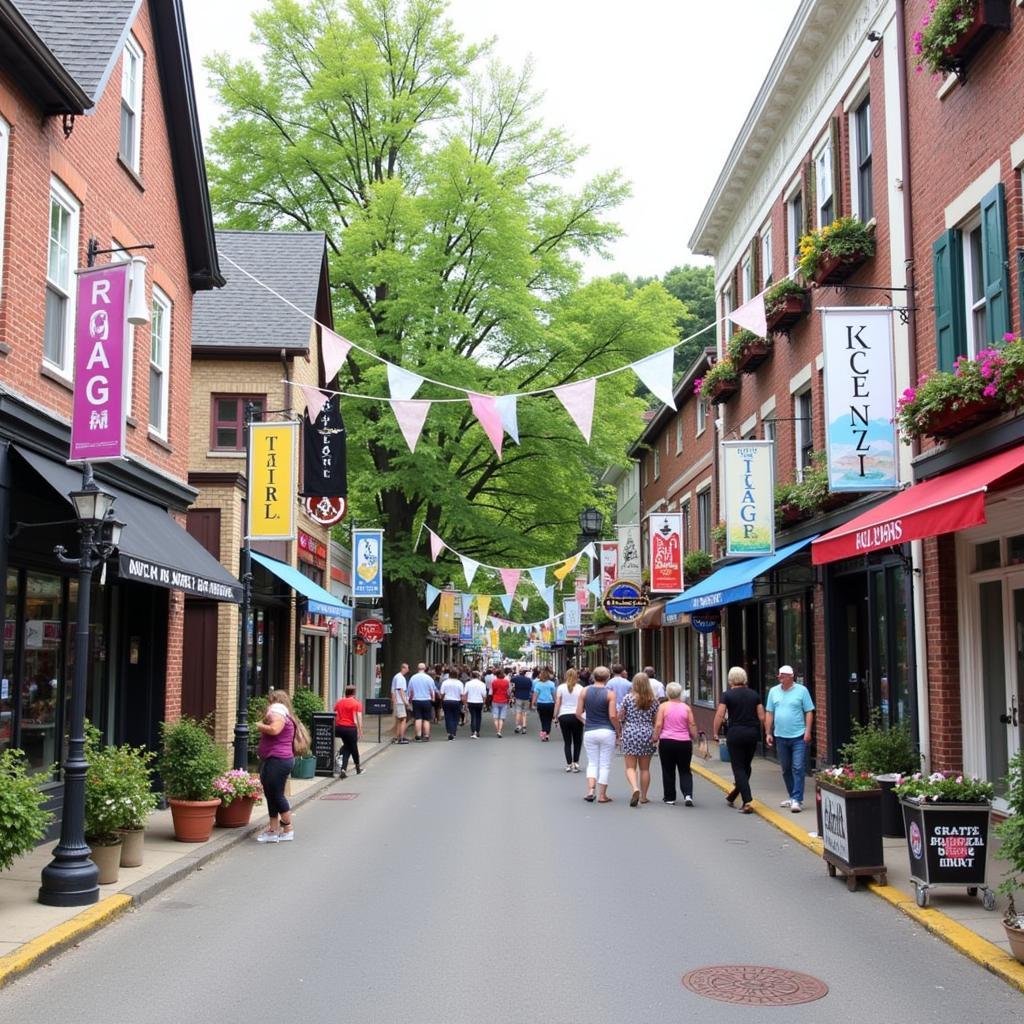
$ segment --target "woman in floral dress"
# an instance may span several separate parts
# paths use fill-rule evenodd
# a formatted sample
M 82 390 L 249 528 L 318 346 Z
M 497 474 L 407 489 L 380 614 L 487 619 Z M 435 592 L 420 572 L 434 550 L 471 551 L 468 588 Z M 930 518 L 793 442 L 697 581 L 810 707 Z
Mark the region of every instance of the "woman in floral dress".
M 650 761 L 656 749 L 652 741 L 652 736 L 656 714 L 659 706 L 647 675 L 641 672 L 633 677 L 631 689 L 624 698 L 619 714 L 622 725 L 622 750 L 625 762 L 625 774 L 632 791 L 630 806 L 635 807 L 640 803 L 648 803 L 648 791 L 650 783 Z

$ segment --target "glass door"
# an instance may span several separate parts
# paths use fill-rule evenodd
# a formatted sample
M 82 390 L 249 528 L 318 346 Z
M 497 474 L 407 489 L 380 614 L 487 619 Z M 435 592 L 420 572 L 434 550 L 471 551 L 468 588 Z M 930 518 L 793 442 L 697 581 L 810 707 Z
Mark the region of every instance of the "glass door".
M 1012 678 L 1007 688 L 1007 707 L 1005 715 L 1010 720 L 1002 723 L 1006 726 L 1008 756 L 1013 757 L 1024 745 L 1024 577 L 1016 575 L 1010 581 L 1012 604 L 1012 629 L 1013 667 Z

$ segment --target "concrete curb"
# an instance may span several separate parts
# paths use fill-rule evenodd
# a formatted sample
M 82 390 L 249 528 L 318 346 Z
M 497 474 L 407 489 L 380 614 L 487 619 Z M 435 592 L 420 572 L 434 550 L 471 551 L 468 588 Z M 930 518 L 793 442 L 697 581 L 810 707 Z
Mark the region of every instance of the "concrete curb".
M 223 832 L 205 843 L 197 845 L 194 852 L 118 893 L 105 898 L 74 917 L 26 943 L 13 953 L 0 957 L 0 989 L 15 979 L 46 963 L 128 911 L 140 907 L 178 881 L 204 866 L 230 849 L 246 841 L 263 827 L 265 816 L 243 828 Z M 314 799 L 339 780 L 333 777 L 323 777 L 291 800 L 297 808 Z M 364 764 L 387 750 L 390 744 L 384 742 L 361 758 Z
M 869 882 L 867 888 L 894 907 L 913 919 L 929 932 L 1020 991 L 1024 992 L 1024 966 L 997 946 L 981 937 L 940 911 L 929 908 L 919 908 L 912 896 L 892 886 Z M 755 813 L 817 856 L 822 857 L 823 847 L 821 840 L 810 837 L 807 832 L 790 819 L 767 808 L 755 800 L 753 806 Z M 729 782 L 698 763 L 692 763 L 692 771 L 727 794 L 731 788 Z

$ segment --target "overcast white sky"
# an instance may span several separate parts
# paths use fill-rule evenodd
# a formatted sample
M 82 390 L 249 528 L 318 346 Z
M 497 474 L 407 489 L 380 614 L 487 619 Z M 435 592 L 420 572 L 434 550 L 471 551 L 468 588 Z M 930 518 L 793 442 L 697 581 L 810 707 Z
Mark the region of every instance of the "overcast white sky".
M 657 275 L 690 258 L 686 243 L 800 0 L 528 0 L 450 0 L 451 19 L 468 41 L 497 36 L 496 55 L 505 63 L 518 68 L 529 55 L 535 60 L 535 84 L 545 95 L 545 118 L 568 128 L 574 139 L 590 148 L 581 170 L 586 176 L 618 166 L 632 184 L 633 196 L 617 213 L 626 234 L 615 246 L 611 260 L 588 263 L 589 274 Z M 252 13 L 266 5 L 259 0 L 184 0 L 203 131 L 219 117 L 201 61 L 209 54 L 222 49 L 235 56 L 255 56 L 250 39 Z

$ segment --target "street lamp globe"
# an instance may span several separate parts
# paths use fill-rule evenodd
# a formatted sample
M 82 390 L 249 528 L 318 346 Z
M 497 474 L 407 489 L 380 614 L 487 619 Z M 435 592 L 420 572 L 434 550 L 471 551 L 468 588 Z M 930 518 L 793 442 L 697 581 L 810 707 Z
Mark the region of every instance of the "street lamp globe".
M 74 507 L 76 515 L 80 522 L 102 522 L 112 510 L 115 502 L 114 496 L 94 486 L 84 488 L 78 491 L 71 492 L 70 497 Z
M 591 537 L 599 537 L 603 530 L 603 514 L 597 509 L 593 507 L 589 507 L 582 510 L 579 515 L 579 524 L 581 533 Z

